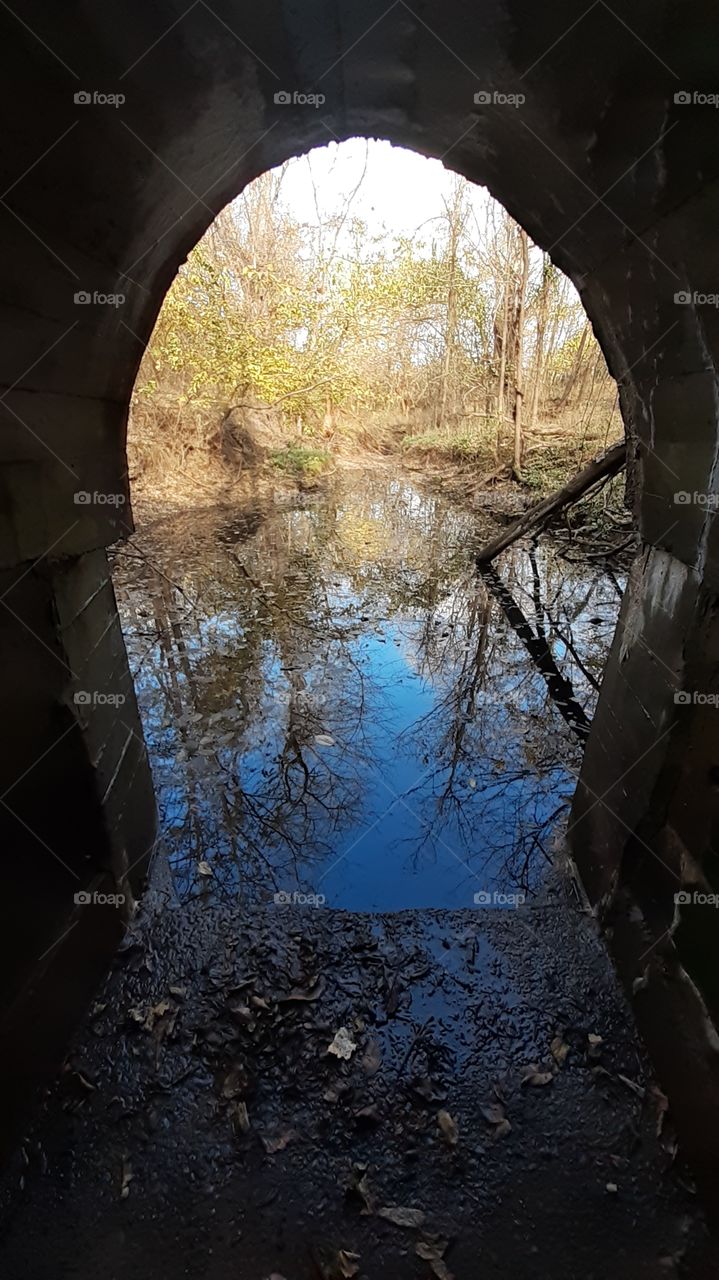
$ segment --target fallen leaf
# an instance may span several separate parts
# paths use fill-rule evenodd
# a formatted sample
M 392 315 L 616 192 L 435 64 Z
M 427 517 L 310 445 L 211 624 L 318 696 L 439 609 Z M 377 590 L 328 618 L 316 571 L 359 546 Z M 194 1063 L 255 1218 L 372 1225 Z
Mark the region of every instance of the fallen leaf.
M 289 1128 L 278 1129 L 261 1136 L 261 1140 L 268 1154 L 272 1154 L 284 1150 L 291 1141 L 298 1136 L 296 1130 Z
M 337 1256 L 337 1266 L 340 1275 L 348 1280 L 352 1277 L 356 1276 L 359 1271 L 359 1266 L 360 1254 L 344 1250 L 339 1250 Z
M 327 1049 L 327 1053 L 330 1053 L 341 1059 L 349 1060 L 357 1047 L 356 1043 L 353 1041 L 349 1032 L 345 1027 L 339 1028 Z
M 130 1184 L 134 1176 L 131 1164 L 125 1157 L 122 1162 L 120 1195 L 122 1199 L 128 1198 L 129 1194 Z
M 374 1075 L 380 1068 L 382 1064 L 382 1058 L 379 1044 L 376 1039 L 371 1038 L 368 1043 L 361 1064 L 365 1072 L 369 1075 Z
M 324 733 L 316 734 L 314 739 L 317 744 L 330 747 L 335 745 L 335 739 L 330 734 Z
M 505 1136 L 511 1132 L 512 1126 L 505 1113 L 504 1108 L 500 1102 L 491 1102 L 480 1107 L 480 1111 L 487 1123 L 493 1126 L 492 1140 L 495 1141 Z
M 453 1280 L 452 1274 L 442 1259 L 449 1243 L 445 1240 L 437 1240 L 436 1242 L 426 1241 L 418 1241 L 415 1246 L 415 1252 L 418 1257 L 429 1263 L 431 1269 L 438 1280 Z
M 570 1051 L 570 1046 L 564 1041 L 562 1037 L 558 1035 L 553 1038 L 550 1045 L 550 1051 L 555 1061 L 560 1067 L 563 1066 Z
M 527 1084 L 536 1087 L 540 1087 L 548 1085 L 554 1078 L 552 1071 L 541 1071 L 536 1064 L 529 1064 L 522 1069 L 521 1074 L 521 1081 L 523 1085 Z
M 483 1116 L 489 1124 L 494 1125 L 501 1123 L 505 1118 L 505 1112 L 503 1106 L 498 1102 L 491 1103 L 482 1105 L 480 1109 Z
M 151 1032 L 158 1021 L 164 1017 L 172 1008 L 171 1002 L 167 1000 L 162 1000 L 153 1006 L 149 1006 L 145 1011 L 138 1007 L 131 1008 L 128 1012 L 130 1018 L 141 1026 L 144 1031 Z
M 362 1202 L 361 1214 L 365 1216 L 373 1214 L 376 1206 L 375 1196 L 369 1184 L 366 1165 L 356 1164 L 352 1166 L 346 1189 L 347 1197 L 355 1196 Z
M 247 1133 L 251 1127 L 247 1105 L 243 1100 L 236 1104 L 232 1117 L 233 1126 L 241 1133 Z
M 234 1099 L 246 1092 L 249 1084 L 249 1079 L 248 1074 L 244 1067 L 237 1066 L 230 1069 L 226 1074 L 222 1082 L 221 1091 L 223 1097 L 227 1099 Z
M 198 862 L 197 866 L 198 874 L 204 877 L 210 877 L 214 874 L 211 865 L 206 861 L 203 860 Z
M 444 1110 L 440 1110 L 437 1114 L 437 1123 L 443 1138 L 449 1146 L 456 1146 L 458 1139 L 459 1132 L 457 1123 L 448 1111 Z
M 603 1037 L 597 1034 L 589 1033 L 587 1036 L 587 1040 L 589 1047 L 589 1052 L 590 1056 L 596 1057 L 603 1042 Z
M 399 1227 L 417 1228 L 423 1225 L 425 1218 L 424 1212 L 416 1208 L 400 1206 L 386 1206 L 377 1210 L 377 1215 Z

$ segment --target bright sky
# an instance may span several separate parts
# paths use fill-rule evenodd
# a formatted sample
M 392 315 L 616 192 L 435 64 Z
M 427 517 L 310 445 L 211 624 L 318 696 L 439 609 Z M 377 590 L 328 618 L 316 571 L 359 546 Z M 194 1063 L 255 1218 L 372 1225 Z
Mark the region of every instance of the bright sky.
M 367 168 L 364 181 L 352 204 L 351 214 L 365 220 L 375 233 L 384 225 L 391 234 L 411 234 L 443 210 L 442 198 L 449 195 L 454 175 L 437 160 L 426 158 L 413 151 L 392 146 L 390 142 L 355 138 L 341 144 L 331 143 L 291 162 L 283 183 L 283 202 L 301 222 L 312 223 L 317 221 L 310 167 L 319 196 L 321 212 L 326 216 L 338 211 L 359 181 L 367 155 Z M 484 188 L 474 187 L 472 203 L 481 217 L 490 197 Z M 425 232 L 431 234 L 431 226 Z

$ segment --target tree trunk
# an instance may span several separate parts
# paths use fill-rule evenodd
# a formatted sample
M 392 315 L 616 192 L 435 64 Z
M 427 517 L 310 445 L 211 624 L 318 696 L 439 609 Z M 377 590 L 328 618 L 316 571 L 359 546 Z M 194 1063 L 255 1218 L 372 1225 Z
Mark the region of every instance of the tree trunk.
M 530 530 L 541 526 L 560 510 L 576 502 L 599 481 L 615 474 L 626 464 L 626 442 L 622 440 L 603 455 L 594 459 L 563 487 L 533 506 L 503 532 L 480 549 L 477 558 L 478 564 L 486 563 Z
M 528 234 L 522 229 L 520 233 L 520 239 L 522 255 L 522 273 L 521 277 L 517 329 L 515 383 L 514 438 L 513 471 L 515 478 L 519 479 L 521 475 L 522 455 L 523 451 L 522 430 L 524 329 L 526 294 L 529 268 Z
M 495 450 L 495 459 L 499 464 L 500 454 L 501 434 L 504 426 L 505 398 L 506 356 L 507 351 L 509 318 L 509 292 L 510 276 L 509 251 L 507 257 L 504 282 L 504 297 L 500 360 L 499 380 L 497 400 L 497 424 Z

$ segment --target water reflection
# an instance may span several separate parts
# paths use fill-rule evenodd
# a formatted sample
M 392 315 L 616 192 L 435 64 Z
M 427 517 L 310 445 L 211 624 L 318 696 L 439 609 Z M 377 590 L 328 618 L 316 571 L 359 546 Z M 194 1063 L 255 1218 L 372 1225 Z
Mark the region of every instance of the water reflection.
M 599 567 L 561 561 L 545 539 L 534 551 L 510 550 L 497 565 L 506 596 L 474 570 L 473 551 L 488 534 L 476 517 L 404 481 L 358 475 L 338 483 L 329 496 L 231 513 L 219 509 L 166 516 L 149 528 L 116 558 L 116 588 L 154 772 L 162 823 L 179 892 L 263 896 L 297 892 L 320 895 L 330 904 L 364 910 L 473 905 L 477 894 L 531 890 L 550 854 L 552 833 L 572 794 L 583 733 L 593 708 L 623 584 Z

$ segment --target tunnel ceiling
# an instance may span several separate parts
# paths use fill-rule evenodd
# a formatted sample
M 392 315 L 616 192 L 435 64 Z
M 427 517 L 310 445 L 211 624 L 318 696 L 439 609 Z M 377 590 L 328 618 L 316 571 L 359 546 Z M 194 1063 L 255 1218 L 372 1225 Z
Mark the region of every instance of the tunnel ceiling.
M 684 288 L 703 290 L 717 277 L 715 108 L 675 96 L 712 90 L 712 17 L 703 5 L 604 3 L 472 3 L 277 4 L 252 8 L 233 0 L 123 4 L 122 11 L 73 3 L 57 9 L 35 0 L 17 17 L 6 5 L 0 12 L 5 54 L 2 200 L 4 318 L 3 460 L 53 491 L 85 468 L 84 488 L 104 483 L 124 465 L 124 417 L 143 346 L 177 267 L 221 208 L 260 172 L 313 146 L 355 135 L 378 136 L 438 158 L 473 181 L 485 183 L 579 287 L 622 394 L 625 419 L 634 435 L 652 439 L 657 427 L 646 418 L 647 387 L 660 365 L 681 377 L 707 372 L 707 350 L 716 339 L 716 310 L 678 312 L 673 295 Z M 41 552 L 56 535 L 62 550 L 79 551 L 107 542 L 113 515 L 82 514 L 69 535 L 57 526 L 48 497 L 31 528 L 11 513 L 0 530 L 0 553 L 5 564 Z M 125 298 L 121 306 L 75 304 L 76 293 Z M 713 387 L 699 390 L 704 414 Z M 693 544 L 679 552 L 688 560 L 696 554 Z M 69 422 L 65 397 L 75 398 Z

